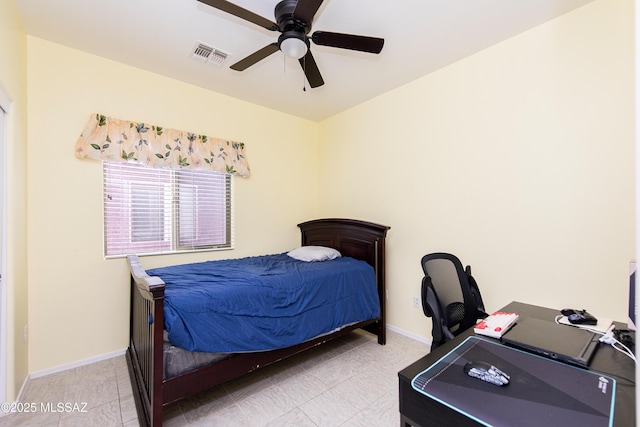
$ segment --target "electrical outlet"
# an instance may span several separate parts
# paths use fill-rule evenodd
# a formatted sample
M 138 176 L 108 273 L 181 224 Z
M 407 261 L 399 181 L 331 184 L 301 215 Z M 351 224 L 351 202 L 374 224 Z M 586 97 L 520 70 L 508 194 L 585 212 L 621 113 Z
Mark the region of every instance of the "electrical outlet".
M 25 325 L 23 330 L 23 334 L 24 342 L 27 343 L 28 339 L 28 327 L 29 326 Z
M 420 308 L 420 298 L 418 296 L 414 296 L 413 299 L 413 307 L 417 309 Z

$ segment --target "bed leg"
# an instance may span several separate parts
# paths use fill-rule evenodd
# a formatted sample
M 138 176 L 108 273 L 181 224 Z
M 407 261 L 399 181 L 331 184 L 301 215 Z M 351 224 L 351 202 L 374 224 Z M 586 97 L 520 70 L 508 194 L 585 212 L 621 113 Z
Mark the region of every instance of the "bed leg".
M 382 345 L 386 345 L 386 326 L 385 328 L 384 324 L 381 324 L 378 329 L 378 344 Z

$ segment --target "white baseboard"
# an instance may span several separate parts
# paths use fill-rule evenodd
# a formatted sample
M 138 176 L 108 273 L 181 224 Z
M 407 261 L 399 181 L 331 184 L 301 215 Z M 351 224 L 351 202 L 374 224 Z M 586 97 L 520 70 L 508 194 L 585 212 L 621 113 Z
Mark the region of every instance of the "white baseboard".
M 37 378 L 56 373 L 61 372 L 78 367 L 124 355 L 127 349 L 122 349 L 109 353 L 96 356 L 68 364 L 62 365 L 56 367 L 38 371 L 28 374 L 23 383 L 16 399 L 16 402 L 21 402 L 26 388 L 29 382 L 33 378 Z M 7 414 L 9 412 L 0 412 L 0 417 Z
M 125 354 L 126 349 L 122 349 L 113 352 L 104 354 L 89 358 L 67 364 L 51 368 L 30 373 L 27 379 L 32 378 L 37 378 L 75 368 L 97 362 L 110 359 L 116 357 L 120 356 Z
M 431 340 L 415 334 L 394 326 L 392 325 L 386 324 L 387 330 L 397 333 L 415 340 L 426 344 L 430 346 L 432 342 Z
M 27 376 L 22 384 L 22 385 L 18 394 L 16 397 L 15 402 L 22 402 L 23 400 L 23 396 L 27 386 L 30 380 L 30 376 L 28 374 Z M 11 413 L 10 411 L 0 411 L 0 418 Z
M 25 391 L 30 379 L 29 375 L 28 374 L 24 381 L 16 398 L 16 402 L 22 402 L 23 400 L 24 391 Z

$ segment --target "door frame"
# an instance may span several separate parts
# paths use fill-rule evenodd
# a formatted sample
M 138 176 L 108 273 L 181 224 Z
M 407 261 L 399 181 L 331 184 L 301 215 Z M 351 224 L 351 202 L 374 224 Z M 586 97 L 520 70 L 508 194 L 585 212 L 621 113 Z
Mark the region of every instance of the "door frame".
M 8 309 L 7 296 L 8 296 L 6 275 L 7 265 L 7 224 L 6 169 L 6 155 L 9 131 L 9 116 L 11 113 L 11 102 L 8 96 L 0 88 L 0 402 L 7 402 L 8 338 Z

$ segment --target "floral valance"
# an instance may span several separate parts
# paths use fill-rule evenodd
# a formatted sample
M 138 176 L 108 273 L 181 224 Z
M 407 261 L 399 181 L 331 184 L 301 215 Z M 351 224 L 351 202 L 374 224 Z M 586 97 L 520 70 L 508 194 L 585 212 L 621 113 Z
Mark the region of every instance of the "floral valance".
M 247 177 L 251 174 L 244 150 L 244 143 L 225 140 L 178 130 L 168 129 L 158 126 L 116 119 L 97 114 L 91 117 L 76 144 L 76 156 L 81 159 L 86 158 L 111 161 L 134 162 L 154 167 L 181 168 L 190 168 L 217 171 Z

